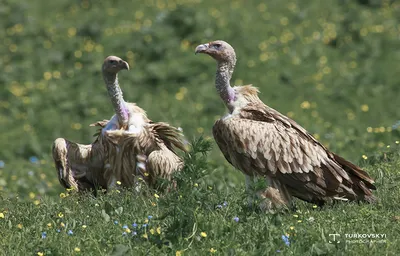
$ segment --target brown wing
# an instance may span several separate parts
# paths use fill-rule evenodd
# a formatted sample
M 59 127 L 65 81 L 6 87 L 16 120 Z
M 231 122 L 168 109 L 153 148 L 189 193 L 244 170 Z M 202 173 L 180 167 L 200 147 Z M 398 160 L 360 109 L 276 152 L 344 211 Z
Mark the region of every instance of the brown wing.
M 167 123 L 161 122 L 150 122 L 148 126 L 154 136 L 155 137 L 159 139 L 159 142 L 165 144 L 166 147 L 173 152 L 176 153 L 176 149 L 178 149 L 184 152 L 188 151 L 187 150 L 185 146 L 185 142 L 183 133 L 178 129 L 172 126 Z
M 180 171 L 183 167 L 183 163 L 182 159 L 164 145 L 161 145 L 160 149 L 154 151 L 149 154 L 148 159 L 148 169 L 150 173 L 153 177 L 157 177 L 165 179 L 170 179 L 172 174 L 176 171 Z
M 97 186 L 104 186 L 102 179 L 102 173 L 104 162 L 104 150 L 101 141 L 97 140 L 93 143 L 89 145 L 84 145 L 72 142 L 62 138 L 59 138 L 54 141 L 52 149 L 53 157 L 57 171 L 60 184 L 67 188 L 72 188 L 78 190 L 94 189 Z
M 175 147 L 185 151 L 182 135 L 179 130 L 165 123 L 148 123 L 139 134 L 129 133 L 122 130 L 107 131 L 104 136 L 106 141 L 110 142 L 107 147 L 111 155 L 117 155 L 109 161 L 110 168 L 105 171 L 105 180 L 110 180 L 111 175 L 127 187 L 132 186 L 136 180 L 136 177 L 139 176 L 146 181 L 149 185 L 153 185 L 158 177 L 162 178 L 169 179 L 174 171 L 182 168 L 183 164 L 182 160 L 175 154 Z M 138 168 L 139 159 L 142 155 L 147 159 L 144 168 Z
M 287 186 L 291 194 L 304 200 L 313 202 L 322 201 L 330 197 L 344 197 L 350 199 L 362 199 L 370 201 L 374 200 L 370 190 L 374 188 L 372 179 L 358 167 L 328 151 L 298 124 L 263 104 L 250 104 L 237 115 L 220 120 L 215 123 L 213 130 L 214 137 L 223 154 L 231 164 L 248 175 L 264 175 L 278 179 Z

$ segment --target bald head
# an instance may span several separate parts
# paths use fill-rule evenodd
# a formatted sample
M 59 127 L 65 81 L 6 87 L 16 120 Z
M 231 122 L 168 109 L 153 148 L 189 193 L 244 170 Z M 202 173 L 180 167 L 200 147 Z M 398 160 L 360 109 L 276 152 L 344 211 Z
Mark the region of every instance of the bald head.
M 125 69 L 129 70 L 129 66 L 127 62 L 116 56 L 108 56 L 104 61 L 102 68 L 103 72 L 114 74 L 118 73 L 120 70 Z
M 195 54 L 200 53 L 208 54 L 209 55 L 219 62 L 229 62 L 236 61 L 236 55 L 234 50 L 232 46 L 226 42 L 221 40 L 217 40 L 212 42 L 204 44 L 199 45 L 196 47 Z

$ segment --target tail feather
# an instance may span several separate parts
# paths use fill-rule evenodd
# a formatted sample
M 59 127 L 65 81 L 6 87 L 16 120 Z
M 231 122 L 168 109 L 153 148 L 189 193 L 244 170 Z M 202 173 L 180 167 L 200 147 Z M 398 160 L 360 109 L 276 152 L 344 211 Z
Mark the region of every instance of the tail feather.
M 334 159 L 348 172 L 356 176 L 364 182 L 368 189 L 376 190 L 376 188 L 374 184 L 375 182 L 368 174 L 368 173 L 363 170 L 359 167 L 354 164 L 335 154 L 332 155 L 334 155 Z

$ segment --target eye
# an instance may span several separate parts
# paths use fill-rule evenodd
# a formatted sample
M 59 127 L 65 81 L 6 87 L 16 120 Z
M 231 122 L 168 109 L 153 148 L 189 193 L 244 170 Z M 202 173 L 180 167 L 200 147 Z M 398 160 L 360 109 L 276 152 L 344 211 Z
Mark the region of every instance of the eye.
M 117 62 L 114 60 L 110 60 L 111 65 L 112 64 L 115 64 Z
M 214 48 L 218 50 L 219 49 L 220 49 L 222 45 L 219 43 L 217 43 L 213 45 Z

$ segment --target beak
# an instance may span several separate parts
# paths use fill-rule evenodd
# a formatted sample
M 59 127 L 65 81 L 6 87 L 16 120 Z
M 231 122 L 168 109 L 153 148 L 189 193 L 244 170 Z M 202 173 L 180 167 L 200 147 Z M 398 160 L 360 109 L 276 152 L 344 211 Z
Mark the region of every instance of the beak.
M 197 46 L 195 50 L 195 54 L 199 53 L 203 53 L 204 52 L 208 49 L 209 45 L 207 42 L 206 44 L 202 44 Z
M 123 61 L 122 64 L 122 69 L 126 69 L 129 70 L 129 64 L 125 61 Z

